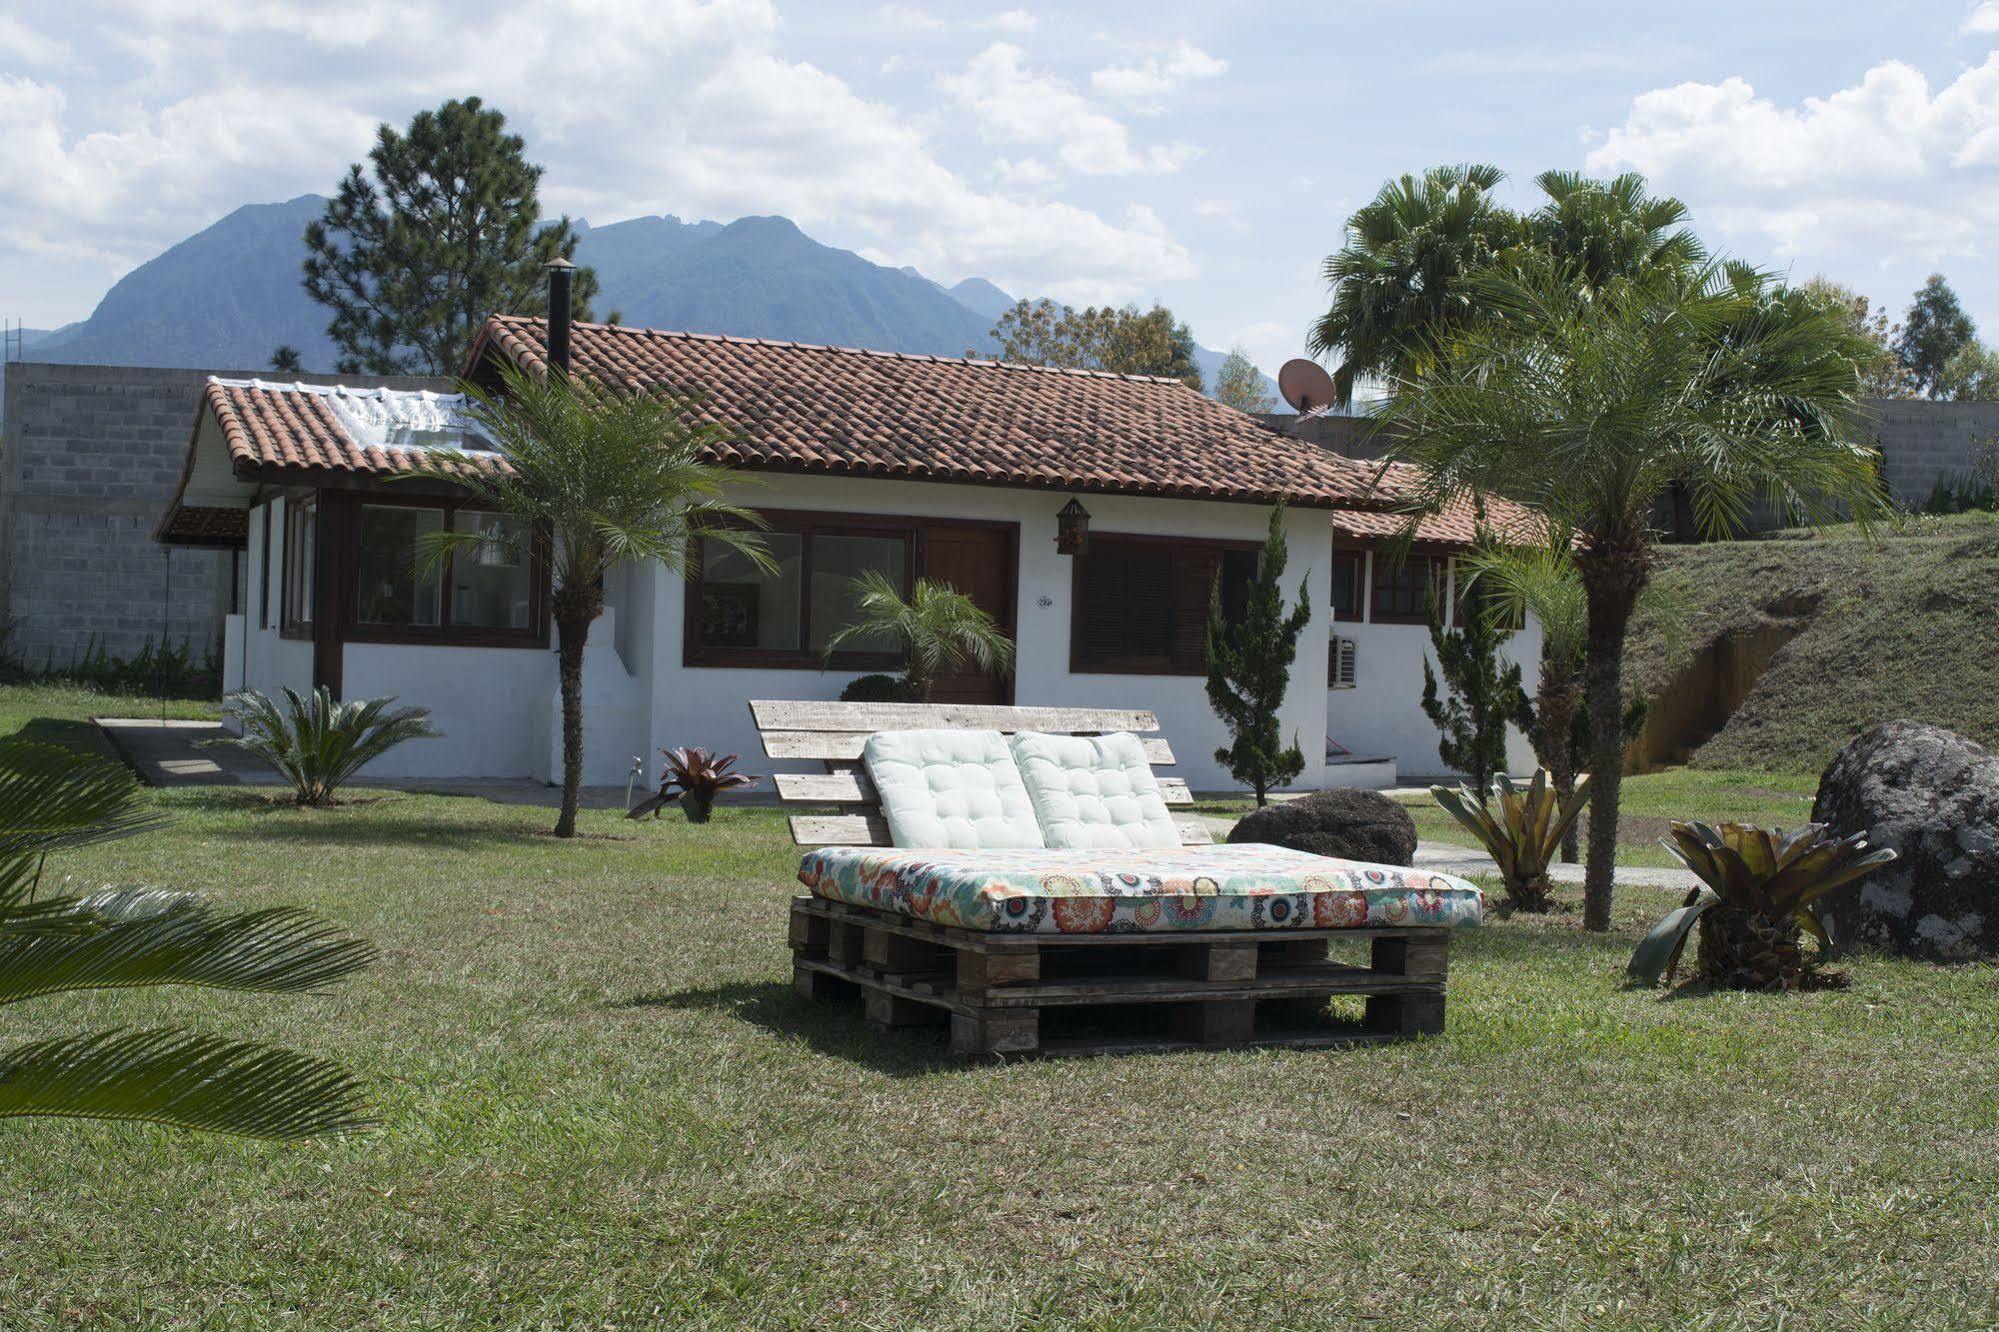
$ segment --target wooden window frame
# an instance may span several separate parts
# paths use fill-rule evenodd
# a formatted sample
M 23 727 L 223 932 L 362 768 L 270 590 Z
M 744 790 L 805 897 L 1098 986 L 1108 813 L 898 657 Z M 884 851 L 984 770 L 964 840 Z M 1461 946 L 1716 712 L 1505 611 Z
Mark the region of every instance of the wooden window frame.
M 999 520 L 940 518 L 838 511 L 759 509 L 767 526 L 759 530 L 802 537 L 800 578 L 800 648 L 774 649 L 705 645 L 700 638 L 701 571 L 698 540 L 690 545 L 690 568 L 696 572 L 685 583 L 682 665 L 700 668 L 752 668 L 825 671 L 896 671 L 905 665 L 902 652 L 838 651 L 829 658 L 810 649 L 813 537 L 820 536 L 886 537 L 904 540 L 905 547 L 901 586 L 905 594 L 920 574 L 924 533 L 931 528 L 980 528 L 1017 529 L 1018 523 Z M 1009 586 L 1017 579 L 1017 569 L 1009 572 Z M 1005 622 L 1000 626 L 1011 634 L 1014 626 Z
M 1224 551 L 1241 550 L 1261 552 L 1263 541 L 1213 538 L 1193 538 L 1137 533 L 1092 531 L 1086 552 L 1072 558 L 1069 672 L 1073 675 L 1138 675 L 1198 677 L 1206 674 L 1206 661 L 1199 663 L 1130 659 L 1111 662 L 1085 661 L 1082 655 L 1085 567 L 1091 553 L 1104 544 L 1157 546 L 1175 549 L 1202 549 L 1214 551 L 1218 560 Z M 1175 607 L 1175 620 L 1179 619 L 1179 607 Z
M 1370 571 L 1367 551 L 1360 549 L 1338 549 L 1333 552 L 1333 587 L 1337 589 L 1337 572 L 1342 563 L 1350 563 L 1355 567 L 1352 583 L 1354 606 L 1342 607 L 1336 602 L 1331 603 L 1332 617 L 1335 622 L 1359 623 L 1365 622 L 1370 589 Z
M 1373 574 L 1369 581 L 1368 607 L 1370 623 L 1403 625 L 1428 625 L 1427 613 L 1421 610 L 1411 613 L 1392 613 L 1382 611 L 1383 574 L 1422 565 L 1442 572 L 1441 579 L 1435 581 L 1438 603 L 1448 625 L 1452 612 L 1451 555 L 1444 552 L 1411 552 L 1399 563 L 1384 552 L 1376 551 L 1373 563 Z
M 524 629 L 463 626 L 449 624 L 451 588 L 447 574 L 440 589 L 438 626 L 400 626 L 361 622 L 358 618 L 360 524 L 362 507 L 399 507 L 443 510 L 448 529 L 460 511 L 494 512 L 474 502 L 459 498 L 423 495 L 387 495 L 376 492 L 345 492 L 321 495 L 322 526 L 332 517 L 328 530 L 333 578 L 321 581 L 337 604 L 337 622 L 340 642 L 436 646 L 547 649 L 550 642 L 550 596 L 547 534 L 537 531 L 530 540 L 530 624 Z
M 280 635 L 289 640 L 309 641 L 315 638 L 315 623 L 322 610 L 320 603 L 326 586 L 323 564 L 327 546 L 324 531 L 324 511 L 317 497 L 309 494 L 284 496 L 283 541 L 280 562 Z M 297 613 L 302 585 L 299 557 L 306 543 L 300 539 L 301 520 L 309 517 L 312 521 L 313 568 L 310 583 L 311 613 L 302 618 Z
M 266 631 L 270 626 L 270 581 L 272 536 L 271 505 L 267 500 L 261 507 L 261 535 L 257 629 Z

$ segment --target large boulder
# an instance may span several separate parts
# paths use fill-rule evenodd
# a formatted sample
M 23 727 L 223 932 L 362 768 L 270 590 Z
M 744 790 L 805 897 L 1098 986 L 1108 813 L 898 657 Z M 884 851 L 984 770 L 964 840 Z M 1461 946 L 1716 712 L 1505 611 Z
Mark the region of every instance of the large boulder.
M 1375 864 L 1411 866 L 1417 840 L 1415 824 L 1407 809 L 1374 790 L 1341 788 L 1324 791 L 1257 809 L 1242 818 L 1230 832 L 1228 842 L 1273 844 L 1315 854 Z
M 1961 735 L 1933 726 L 1899 720 L 1873 727 L 1849 743 L 1823 772 L 1812 817 L 1842 835 L 1865 831 L 1872 845 L 1896 850 L 1900 858 L 1822 900 L 1816 911 L 1838 951 L 1863 943 L 1913 957 L 1950 961 L 1999 957 L 1999 757 Z

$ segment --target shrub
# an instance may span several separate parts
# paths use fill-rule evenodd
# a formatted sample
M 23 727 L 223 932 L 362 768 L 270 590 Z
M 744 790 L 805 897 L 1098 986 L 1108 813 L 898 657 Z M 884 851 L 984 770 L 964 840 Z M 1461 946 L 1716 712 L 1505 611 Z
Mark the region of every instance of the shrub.
M 1548 770 L 1540 769 L 1524 792 L 1504 775 L 1495 777 L 1490 788 L 1498 806 L 1497 814 L 1466 788 L 1453 790 L 1440 786 L 1430 789 L 1435 801 L 1473 834 L 1497 862 L 1508 899 L 1519 910 L 1539 913 L 1549 909 L 1552 887 L 1547 868 L 1590 797 L 1588 777 L 1579 779 L 1572 793 L 1565 800 L 1552 784 Z
M 1864 832 L 1843 839 L 1827 835 L 1826 825 L 1809 824 L 1793 833 L 1731 823 L 1718 825 L 1674 822 L 1667 849 L 1703 881 L 1677 909 L 1665 915 L 1635 950 L 1627 970 L 1634 983 L 1649 986 L 1672 978 L 1690 932 L 1700 924 L 1697 977 L 1715 987 L 1757 991 L 1794 990 L 1805 986 L 1843 983 L 1844 977 L 1818 971 L 1817 960 L 1803 955 L 1801 932 L 1809 932 L 1825 947 L 1824 930 L 1807 909 L 1826 894 L 1897 858 L 1894 849 L 1870 849 Z
M 394 697 L 336 702 L 323 685 L 307 697 L 284 687 L 284 708 L 254 689 L 234 692 L 225 701 L 225 714 L 241 718 L 245 734 L 209 742 L 243 749 L 264 759 L 292 784 L 298 804 L 319 807 L 333 805 L 336 791 L 365 765 L 407 740 L 440 736 L 430 723 L 428 709 L 418 707 L 394 708 Z
M 908 702 L 919 701 L 907 681 L 899 677 L 883 673 L 873 673 L 860 676 L 849 682 L 839 695 L 839 701 L 873 703 Z

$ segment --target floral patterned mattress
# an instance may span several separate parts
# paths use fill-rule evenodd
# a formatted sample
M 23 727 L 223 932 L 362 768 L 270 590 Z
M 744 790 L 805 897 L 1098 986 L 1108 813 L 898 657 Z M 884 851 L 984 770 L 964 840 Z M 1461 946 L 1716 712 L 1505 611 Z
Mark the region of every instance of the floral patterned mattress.
M 1054 849 L 959 850 L 829 847 L 807 853 L 797 876 L 816 896 L 972 930 L 1041 933 L 1146 932 L 1476 925 L 1482 917 L 1481 891 L 1466 880 L 1407 868 L 1342 861 L 1265 844 L 1232 844 L 1152 850 Z

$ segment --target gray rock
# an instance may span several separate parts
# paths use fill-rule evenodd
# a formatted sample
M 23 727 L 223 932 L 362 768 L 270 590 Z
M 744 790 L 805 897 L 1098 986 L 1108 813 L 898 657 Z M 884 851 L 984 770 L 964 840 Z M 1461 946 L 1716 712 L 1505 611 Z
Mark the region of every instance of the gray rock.
M 1375 864 L 1410 866 L 1418 840 L 1414 821 L 1405 808 L 1376 791 L 1361 789 L 1333 789 L 1266 806 L 1243 817 L 1230 832 L 1228 842 L 1273 844 L 1320 855 Z
M 1954 961 L 1999 957 L 1999 756 L 1962 736 L 1934 726 L 1898 720 L 1873 727 L 1848 744 L 1823 773 L 1812 817 L 1842 835 L 1865 831 L 1872 845 L 1896 849 L 1899 859 L 1821 900 L 1816 911 L 1838 952 L 1862 944 L 1929 960 Z

